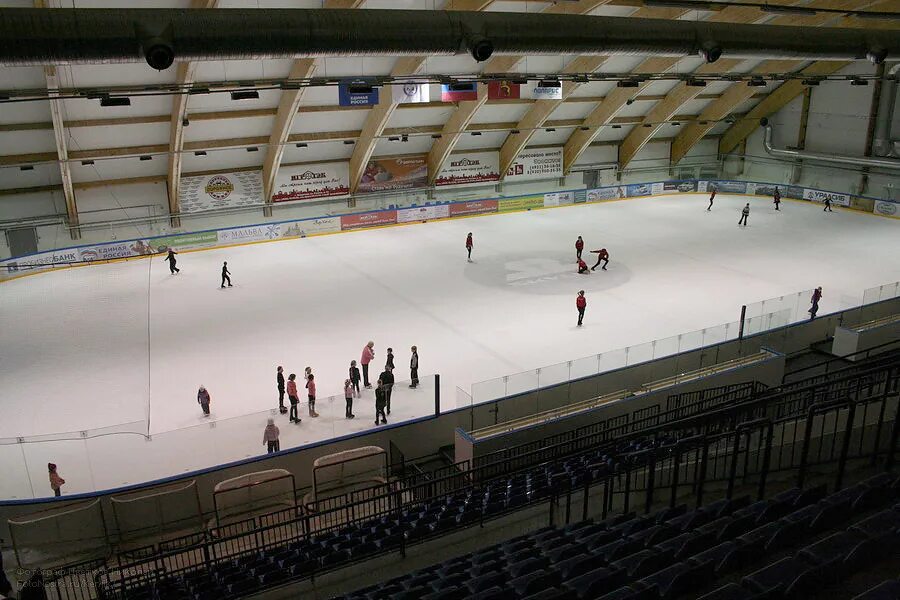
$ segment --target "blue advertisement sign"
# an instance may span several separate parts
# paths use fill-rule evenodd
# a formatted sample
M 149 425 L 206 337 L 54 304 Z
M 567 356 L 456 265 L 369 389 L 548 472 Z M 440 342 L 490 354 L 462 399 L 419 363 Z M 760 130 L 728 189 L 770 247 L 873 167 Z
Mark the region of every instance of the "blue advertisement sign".
M 651 184 L 633 184 L 626 187 L 626 196 L 628 197 L 649 196 L 651 193 Z
M 732 193 L 733 194 L 747 194 L 747 186 L 746 182 L 738 181 L 714 181 L 716 182 L 711 182 L 719 193 L 724 194 Z
M 379 101 L 379 92 L 378 88 L 372 86 L 374 82 L 364 79 L 344 79 L 339 84 L 339 102 L 340 106 L 359 106 L 376 105 Z M 356 87 L 364 88 L 369 87 L 371 91 L 361 91 L 350 89 Z

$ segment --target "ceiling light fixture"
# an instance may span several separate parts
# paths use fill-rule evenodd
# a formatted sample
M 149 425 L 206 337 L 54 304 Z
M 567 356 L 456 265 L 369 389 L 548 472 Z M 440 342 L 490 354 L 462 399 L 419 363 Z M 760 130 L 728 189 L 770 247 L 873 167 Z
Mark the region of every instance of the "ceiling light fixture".
M 108 96 L 104 96 L 100 99 L 100 103 L 102 107 L 131 106 L 131 101 L 129 97 L 120 96 L 114 97 Z
M 259 95 L 258 91 L 254 90 L 241 90 L 237 91 L 232 91 L 230 95 L 232 100 L 235 101 L 248 100 L 259 99 Z

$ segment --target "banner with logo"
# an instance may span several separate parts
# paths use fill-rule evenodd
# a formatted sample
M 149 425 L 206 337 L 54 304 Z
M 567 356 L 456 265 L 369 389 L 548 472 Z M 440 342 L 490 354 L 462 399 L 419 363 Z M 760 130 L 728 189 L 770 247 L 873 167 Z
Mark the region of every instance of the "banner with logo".
M 413 103 L 426 103 L 430 102 L 430 84 L 426 83 L 420 83 L 409 82 L 405 83 L 390 85 L 392 94 L 393 102 L 398 104 Z
M 340 216 L 342 230 L 349 230 L 370 227 L 393 224 L 397 222 L 397 210 L 387 210 L 374 212 L 345 215 Z
M 563 149 L 559 148 L 527 150 L 519 154 L 511 165 L 506 174 L 506 181 L 519 181 L 535 179 L 560 178 L 563 174 Z
M 499 151 L 486 151 L 484 152 L 470 152 L 451 155 L 449 160 L 445 161 L 434 182 L 436 186 L 457 185 L 495 181 L 499 180 Z
M 803 199 L 815 202 L 823 203 L 827 200 L 830 200 L 832 204 L 850 207 L 850 196 L 847 194 L 810 189 L 806 188 L 803 194 Z
M 516 99 L 520 98 L 520 84 L 507 80 L 493 80 L 488 82 L 488 100 L 497 100 Z
M 453 102 L 469 100 L 477 100 L 477 82 L 471 82 L 467 83 L 441 84 L 441 102 Z
M 419 221 L 424 221 L 436 219 L 446 218 L 450 216 L 450 209 L 448 204 L 439 205 L 415 207 L 398 210 L 396 219 L 397 223 L 405 223 Z
M 287 238 L 306 237 L 310 235 L 329 233 L 335 233 L 341 231 L 341 218 L 336 216 L 334 217 L 323 217 L 282 224 L 281 231 L 281 238 Z
M 226 208 L 259 205 L 263 203 L 263 187 L 261 171 L 248 171 L 244 172 L 227 173 L 201 176 L 182 177 L 178 194 L 180 209 L 182 213 L 193 213 Z
M 595 202 L 607 200 L 618 199 L 626 197 L 626 193 L 625 186 L 615 186 L 611 187 L 608 187 L 592 189 L 587 191 L 587 202 Z
M 626 186 L 626 197 L 636 197 L 647 196 L 651 195 L 651 184 L 632 184 Z
M 450 205 L 450 216 L 458 216 L 493 213 L 498 212 L 498 200 L 478 200 L 480 201 L 456 202 Z
M 339 102 L 340 106 L 362 106 L 375 105 L 379 103 L 379 92 L 378 88 L 372 86 L 373 82 L 370 80 L 356 78 L 358 79 L 345 79 L 340 81 L 338 86 L 339 94 Z M 368 87 L 371 91 L 362 92 L 352 90 L 353 87 L 364 88 Z
M 553 192 L 544 194 L 544 207 L 555 207 L 563 205 L 567 205 L 575 203 L 575 192 L 568 191 L 570 192 Z
M 348 196 L 350 191 L 349 184 L 349 167 L 347 162 L 332 162 L 308 165 L 282 166 L 279 170 L 274 186 L 273 201 L 277 202 Z
M 714 181 L 716 182 L 709 182 L 716 187 L 715 188 L 719 194 L 747 194 L 747 186 L 746 182 L 738 181 Z
M 576 190 L 574 193 L 574 204 L 585 203 L 587 200 L 587 195 L 588 191 L 583 189 L 581 190 Z
M 498 212 L 503 212 L 529 210 L 544 207 L 544 195 L 535 195 L 533 196 L 525 196 L 499 200 L 498 205 Z
M 892 202 L 879 200 L 874 203 L 873 211 L 875 214 L 887 216 L 900 216 L 900 208 L 898 208 L 898 204 Z
M 154 237 L 147 240 L 147 244 L 151 246 L 156 252 L 163 252 L 170 248 L 178 249 L 191 249 L 195 248 L 215 246 L 218 241 L 218 236 L 216 231 L 204 231 L 202 232 L 188 233 L 169 236 Z
M 274 224 L 264 224 L 245 227 L 231 228 L 218 231 L 218 242 L 221 244 L 234 244 L 277 239 L 281 237 L 281 224 L 276 223 Z
M 362 176 L 358 189 L 362 193 L 379 191 L 408 189 L 426 187 L 428 183 L 428 172 L 426 156 L 390 158 L 379 158 L 370 160 Z
M 697 190 L 696 182 L 692 181 L 669 181 L 663 183 L 663 191 L 668 192 L 672 192 L 687 193 L 696 192 Z
M 535 86 L 530 89 L 530 97 L 539 100 L 561 100 L 563 96 L 562 93 L 562 84 L 551 87 L 550 86 L 544 87 L 540 86 L 536 81 Z
M 2 263 L 5 268 L 0 271 L 1 275 L 20 273 L 38 269 L 51 268 L 62 263 L 78 263 L 81 259 L 79 249 L 73 248 L 60 250 L 36 253 L 31 255 L 2 261 Z
M 155 253 L 152 246 L 148 243 L 142 240 L 135 240 L 133 241 L 123 242 L 84 247 L 79 249 L 81 261 L 99 261 L 153 254 Z

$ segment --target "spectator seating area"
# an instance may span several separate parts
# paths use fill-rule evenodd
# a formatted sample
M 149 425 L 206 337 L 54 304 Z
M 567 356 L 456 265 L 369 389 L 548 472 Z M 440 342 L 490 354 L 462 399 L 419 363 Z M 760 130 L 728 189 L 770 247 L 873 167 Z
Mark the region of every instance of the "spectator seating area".
M 900 489 L 893 475 L 882 474 L 827 496 L 824 485 L 807 490 L 791 489 L 761 501 L 751 502 L 749 497 L 717 501 L 690 511 L 683 504 L 649 516 L 623 515 L 600 522 L 587 520 L 560 528 L 548 527 L 343 596 L 343 600 L 475 600 L 585 600 L 666 599 L 694 595 L 722 577 L 751 569 L 738 583 L 727 584 L 703 596 L 705 600 L 814 597 L 815 589 L 884 558 L 900 539 L 900 505 L 890 508 Z

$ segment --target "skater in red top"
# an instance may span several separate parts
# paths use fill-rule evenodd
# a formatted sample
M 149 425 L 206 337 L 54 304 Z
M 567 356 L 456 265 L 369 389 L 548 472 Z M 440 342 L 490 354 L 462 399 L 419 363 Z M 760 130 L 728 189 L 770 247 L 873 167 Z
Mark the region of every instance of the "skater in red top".
M 581 259 L 584 246 L 583 238 L 579 235 L 575 243 L 576 255 L 576 259 Z
M 581 274 L 590 274 L 590 270 L 587 265 L 583 260 L 579 258 L 578 261 L 578 273 Z
M 597 262 L 591 269 L 592 271 L 596 269 L 596 267 L 600 265 L 602 261 L 606 261 L 601 270 L 606 270 L 606 266 L 608 265 L 609 261 L 609 254 L 605 248 L 591 251 L 593 253 L 598 253 L 598 258 Z
M 714 199 L 716 195 L 717 191 L 714 187 L 711 191 L 711 194 L 709 200 L 709 205 L 706 211 L 710 211 L 712 206 L 713 206 Z
M 586 299 L 584 290 L 580 290 L 576 298 L 576 307 L 578 311 L 578 317 L 577 326 L 581 327 L 586 307 Z
M 472 262 L 471 257 L 471 253 L 474 245 L 473 240 L 473 236 L 471 232 L 469 232 L 466 239 L 465 246 L 467 250 L 468 258 L 468 262 Z

